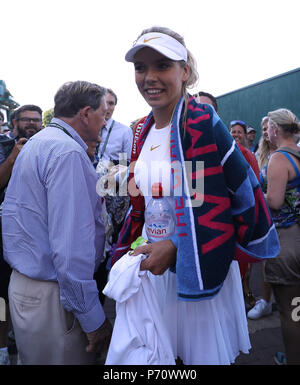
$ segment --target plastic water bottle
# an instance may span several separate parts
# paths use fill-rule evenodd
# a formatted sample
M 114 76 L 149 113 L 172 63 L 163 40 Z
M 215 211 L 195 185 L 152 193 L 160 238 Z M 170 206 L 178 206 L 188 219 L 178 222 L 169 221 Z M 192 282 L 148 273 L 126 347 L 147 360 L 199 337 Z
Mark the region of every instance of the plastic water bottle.
M 174 210 L 170 204 L 167 198 L 163 196 L 163 191 L 161 183 L 154 183 L 152 187 L 152 197 L 147 205 L 145 212 L 145 228 L 148 240 L 152 243 L 168 239 L 172 236 L 175 230 L 175 221 Z

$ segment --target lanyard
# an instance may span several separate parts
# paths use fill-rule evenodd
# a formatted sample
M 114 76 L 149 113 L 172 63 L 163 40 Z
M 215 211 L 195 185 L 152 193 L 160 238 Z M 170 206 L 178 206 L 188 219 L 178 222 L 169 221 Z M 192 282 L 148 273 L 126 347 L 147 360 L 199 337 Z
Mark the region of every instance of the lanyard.
M 109 137 L 112 129 L 114 125 L 115 121 L 113 120 L 108 132 L 107 137 L 106 135 L 106 139 L 101 152 L 100 159 L 102 159 L 104 152 L 105 152 L 108 140 Z
M 69 136 L 72 138 L 73 138 L 72 136 L 67 129 L 60 125 L 56 123 L 51 123 L 47 126 L 50 127 L 54 127 L 58 128 L 63 131 Z

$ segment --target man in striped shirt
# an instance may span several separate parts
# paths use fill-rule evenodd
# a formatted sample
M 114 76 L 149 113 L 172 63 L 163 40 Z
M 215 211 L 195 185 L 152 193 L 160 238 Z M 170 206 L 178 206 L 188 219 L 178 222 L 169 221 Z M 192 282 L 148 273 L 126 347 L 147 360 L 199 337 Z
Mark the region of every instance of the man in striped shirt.
M 3 239 L 4 257 L 13 269 L 9 290 L 9 302 L 20 362 L 24 364 L 93 364 L 95 353 L 109 342 L 112 327 L 106 318 L 99 300 L 96 283 L 93 279 L 94 272 L 100 264 L 104 245 L 104 227 L 100 219 L 101 202 L 96 192 L 97 175 L 86 152 L 87 148 L 86 141 L 97 140 L 106 112 L 105 89 L 97 85 L 86 82 L 78 81 L 64 84 L 58 91 L 55 97 L 54 117 L 49 125 L 28 140 L 17 158 L 3 204 Z

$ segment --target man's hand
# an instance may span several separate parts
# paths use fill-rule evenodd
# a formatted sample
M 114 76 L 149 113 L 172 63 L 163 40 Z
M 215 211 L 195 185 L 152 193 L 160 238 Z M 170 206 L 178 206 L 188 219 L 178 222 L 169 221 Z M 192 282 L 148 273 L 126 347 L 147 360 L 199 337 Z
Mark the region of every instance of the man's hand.
M 148 254 L 148 257 L 141 262 L 140 266 L 140 270 L 149 270 L 152 274 L 157 275 L 161 275 L 173 264 L 175 264 L 176 260 L 177 249 L 171 240 L 164 240 L 156 243 L 144 245 L 137 247 L 134 251 L 133 255 L 144 254 Z
M 24 145 L 27 141 L 27 139 L 25 138 L 20 138 L 13 148 L 13 149 L 9 157 L 14 163 L 19 153 Z
M 86 333 L 88 339 L 89 345 L 85 348 L 88 353 L 92 352 L 93 353 L 100 352 L 108 349 L 110 343 L 112 332 L 112 326 L 109 320 L 107 318 L 102 325 L 96 330 L 92 332 L 88 333 Z
M 0 166 L 0 188 L 2 189 L 6 187 L 11 175 L 12 170 L 17 157 L 21 150 L 23 146 L 27 141 L 27 139 L 25 138 L 20 138 L 16 144 L 14 146 L 10 154 L 6 159 Z

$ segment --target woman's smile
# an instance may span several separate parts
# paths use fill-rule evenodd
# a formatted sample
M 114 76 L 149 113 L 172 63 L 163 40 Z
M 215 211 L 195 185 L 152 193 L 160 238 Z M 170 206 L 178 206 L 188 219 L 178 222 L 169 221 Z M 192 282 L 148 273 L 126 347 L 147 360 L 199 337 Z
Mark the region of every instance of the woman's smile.
M 169 114 L 175 106 L 177 102 L 182 94 L 182 84 L 187 79 L 188 69 L 180 63 L 169 59 L 151 48 L 144 48 L 137 52 L 134 58 L 135 74 L 136 83 L 139 90 L 143 97 L 152 108 L 155 114 L 155 109 L 163 109 Z

